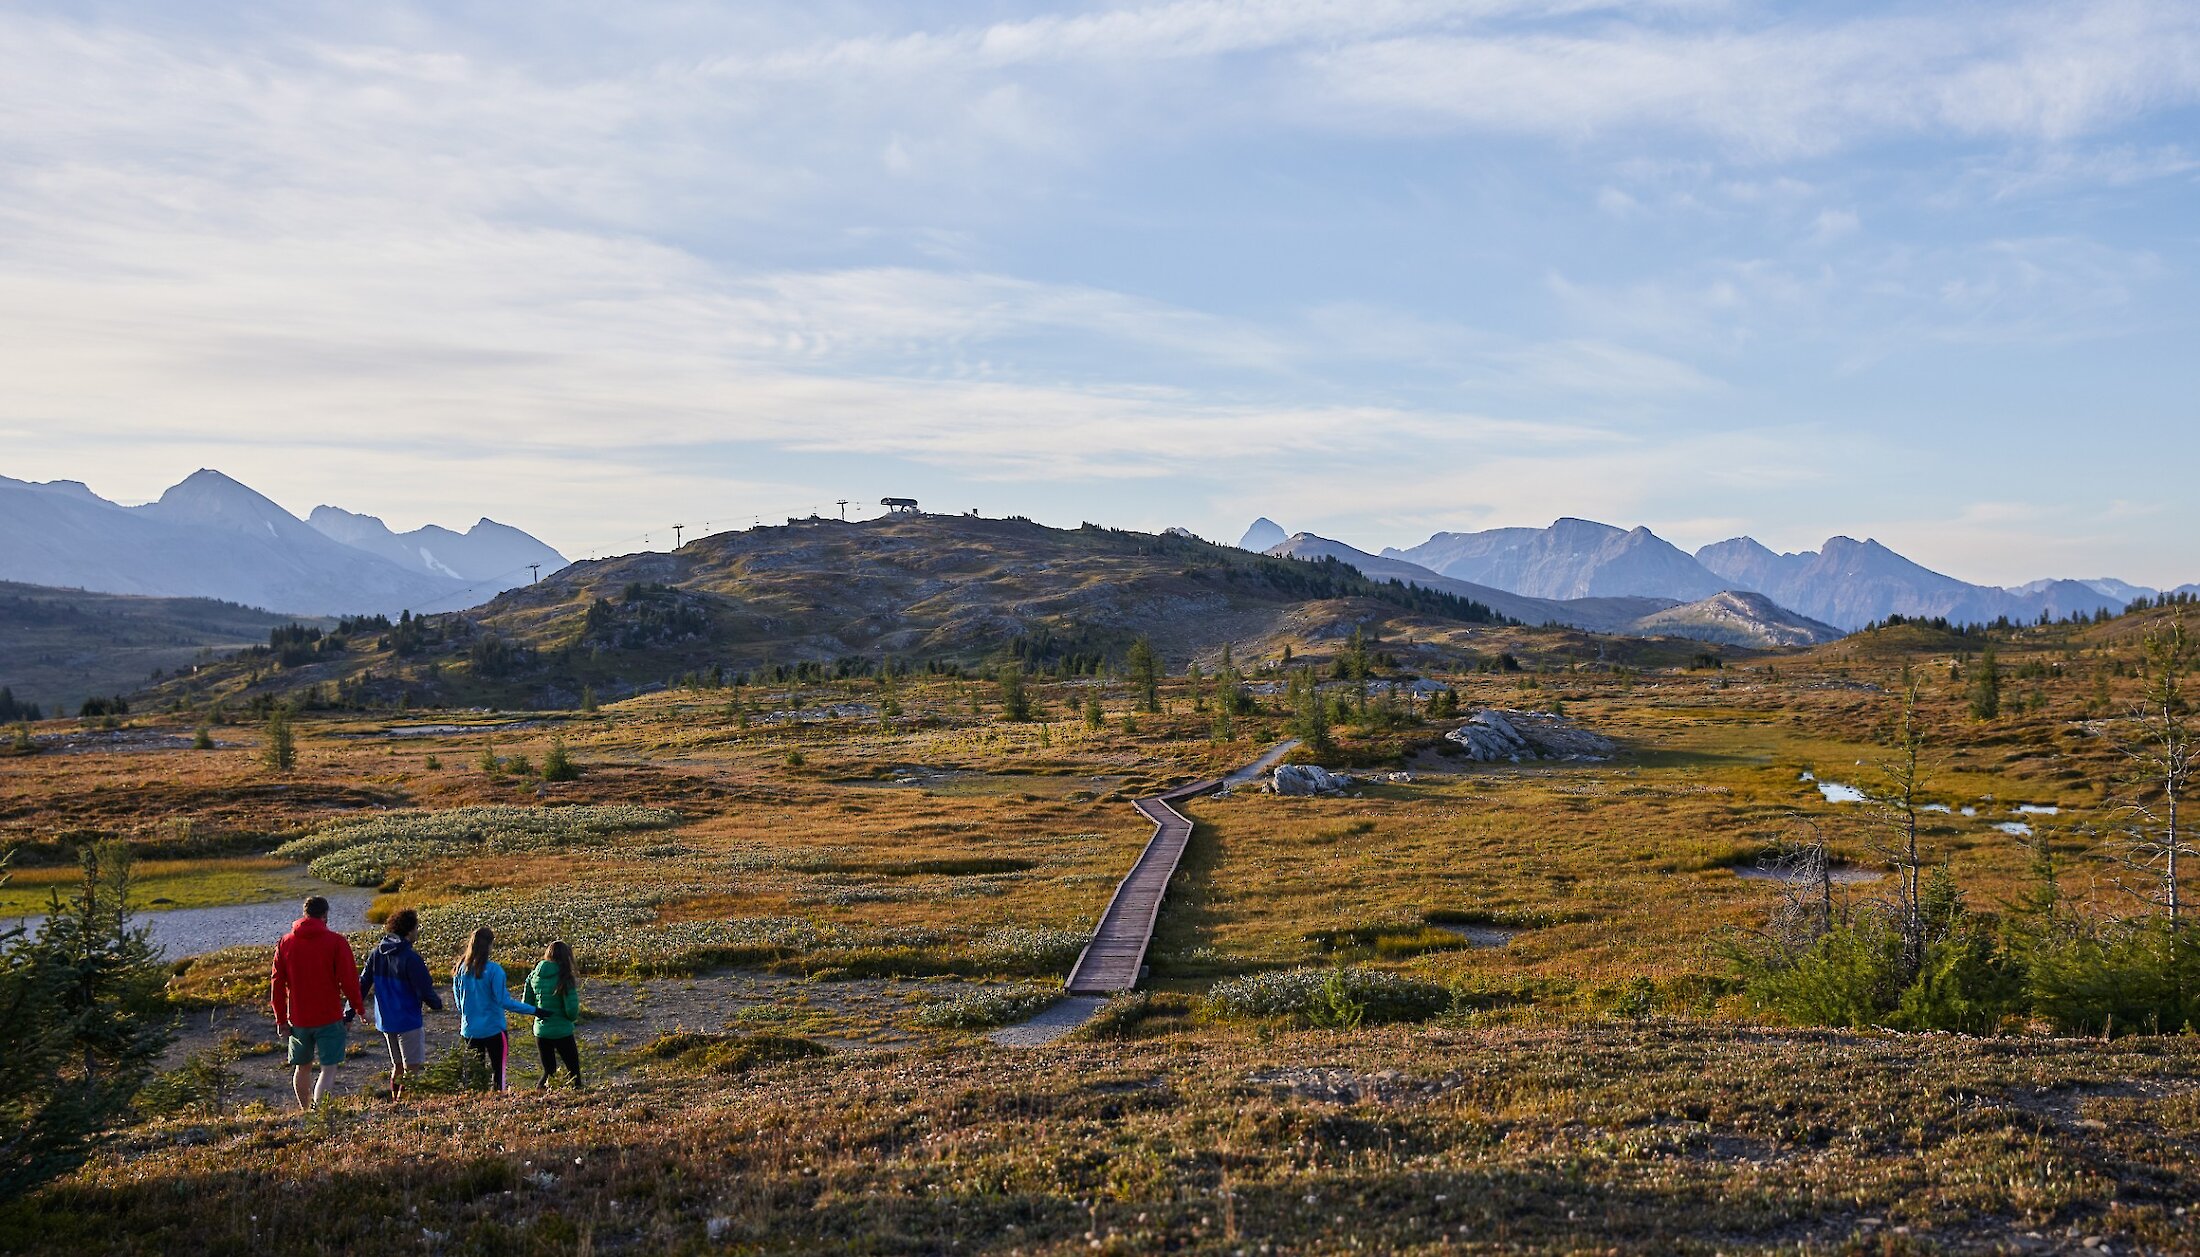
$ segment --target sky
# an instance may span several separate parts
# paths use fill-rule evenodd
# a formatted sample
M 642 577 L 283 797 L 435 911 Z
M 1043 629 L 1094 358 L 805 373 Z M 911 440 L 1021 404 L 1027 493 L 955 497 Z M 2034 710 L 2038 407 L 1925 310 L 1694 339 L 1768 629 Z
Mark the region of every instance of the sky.
M 882 495 L 1063 525 L 1180 526 L 1230 542 L 1258 515 L 1374 550 L 1452 531 L 1586 517 L 1649 528 L 1687 549 L 1744 532 L 1785 551 L 1866 535 L 1967 580 L 2113 576 L 2158 586 L 2199 580 L 2200 6 L 2186 0 L 1894 5 L 1496 0 L 1180 0 L 1061 8 L 987 3 L 271 3 L 238 6 L 20 1 L 0 10 L 0 475 L 81 480 L 115 500 L 144 501 L 200 466 L 218 467 L 300 514 L 325 501 L 409 527 L 497 517 L 582 558 L 814 510 L 873 514 Z

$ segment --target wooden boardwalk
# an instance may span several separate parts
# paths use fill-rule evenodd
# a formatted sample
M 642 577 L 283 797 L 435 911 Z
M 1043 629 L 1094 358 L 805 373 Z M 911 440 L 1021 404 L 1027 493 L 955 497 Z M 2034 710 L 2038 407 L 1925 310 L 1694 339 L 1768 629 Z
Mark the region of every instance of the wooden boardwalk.
M 1259 776 L 1297 744 L 1290 740 L 1269 750 L 1253 764 L 1219 779 L 1190 784 L 1135 802 L 1136 808 L 1156 825 L 1154 834 L 1104 910 L 1091 940 L 1078 959 L 1064 986 L 1071 995 L 1115 994 L 1136 988 L 1165 893 L 1192 833 L 1192 823 L 1175 805 L 1230 784 L 1241 784 Z

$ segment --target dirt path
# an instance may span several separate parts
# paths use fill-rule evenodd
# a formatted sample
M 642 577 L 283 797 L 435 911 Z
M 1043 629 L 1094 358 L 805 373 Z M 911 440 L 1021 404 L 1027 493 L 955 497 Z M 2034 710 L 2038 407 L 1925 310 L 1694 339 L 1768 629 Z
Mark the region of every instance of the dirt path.
M 1091 1019 L 1107 1001 L 1101 996 L 1068 996 L 1027 1021 L 991 1032 L 986 1036 L 989 1041 L 1005 1046 L 1028 1047 L 1045 1045 L 1074 1032 Z

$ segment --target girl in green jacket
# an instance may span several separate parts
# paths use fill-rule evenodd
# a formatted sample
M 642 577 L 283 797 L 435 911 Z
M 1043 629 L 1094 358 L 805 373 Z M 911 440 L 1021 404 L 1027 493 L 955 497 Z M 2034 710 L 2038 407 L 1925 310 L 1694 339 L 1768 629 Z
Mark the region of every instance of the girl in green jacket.
M 534 1030 L 543 1074 L 537 1087 L 545 1089 L 562 1061 L 575 1089 L 581 1086 L 575 1024 L 581 1012 L 573 956 L 568 943 L 556 940 L 547 947 L 544 957 L 524 983 L 525 999 L 538 1010 Z

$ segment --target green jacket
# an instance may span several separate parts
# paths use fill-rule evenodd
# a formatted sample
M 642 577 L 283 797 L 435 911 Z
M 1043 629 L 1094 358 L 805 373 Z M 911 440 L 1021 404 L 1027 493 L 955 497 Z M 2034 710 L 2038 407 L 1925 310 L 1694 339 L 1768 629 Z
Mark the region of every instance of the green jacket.
M 525 1000 L 541 1011 L 535 1022 L 535 1037 L 547 1039 L 573 1037 L 580 1009 L 577 981 L 562 997 L 556 994 L 557 974 L 555 966 L 550 961 L 543 961 L 531 972 L 524 985 Z

